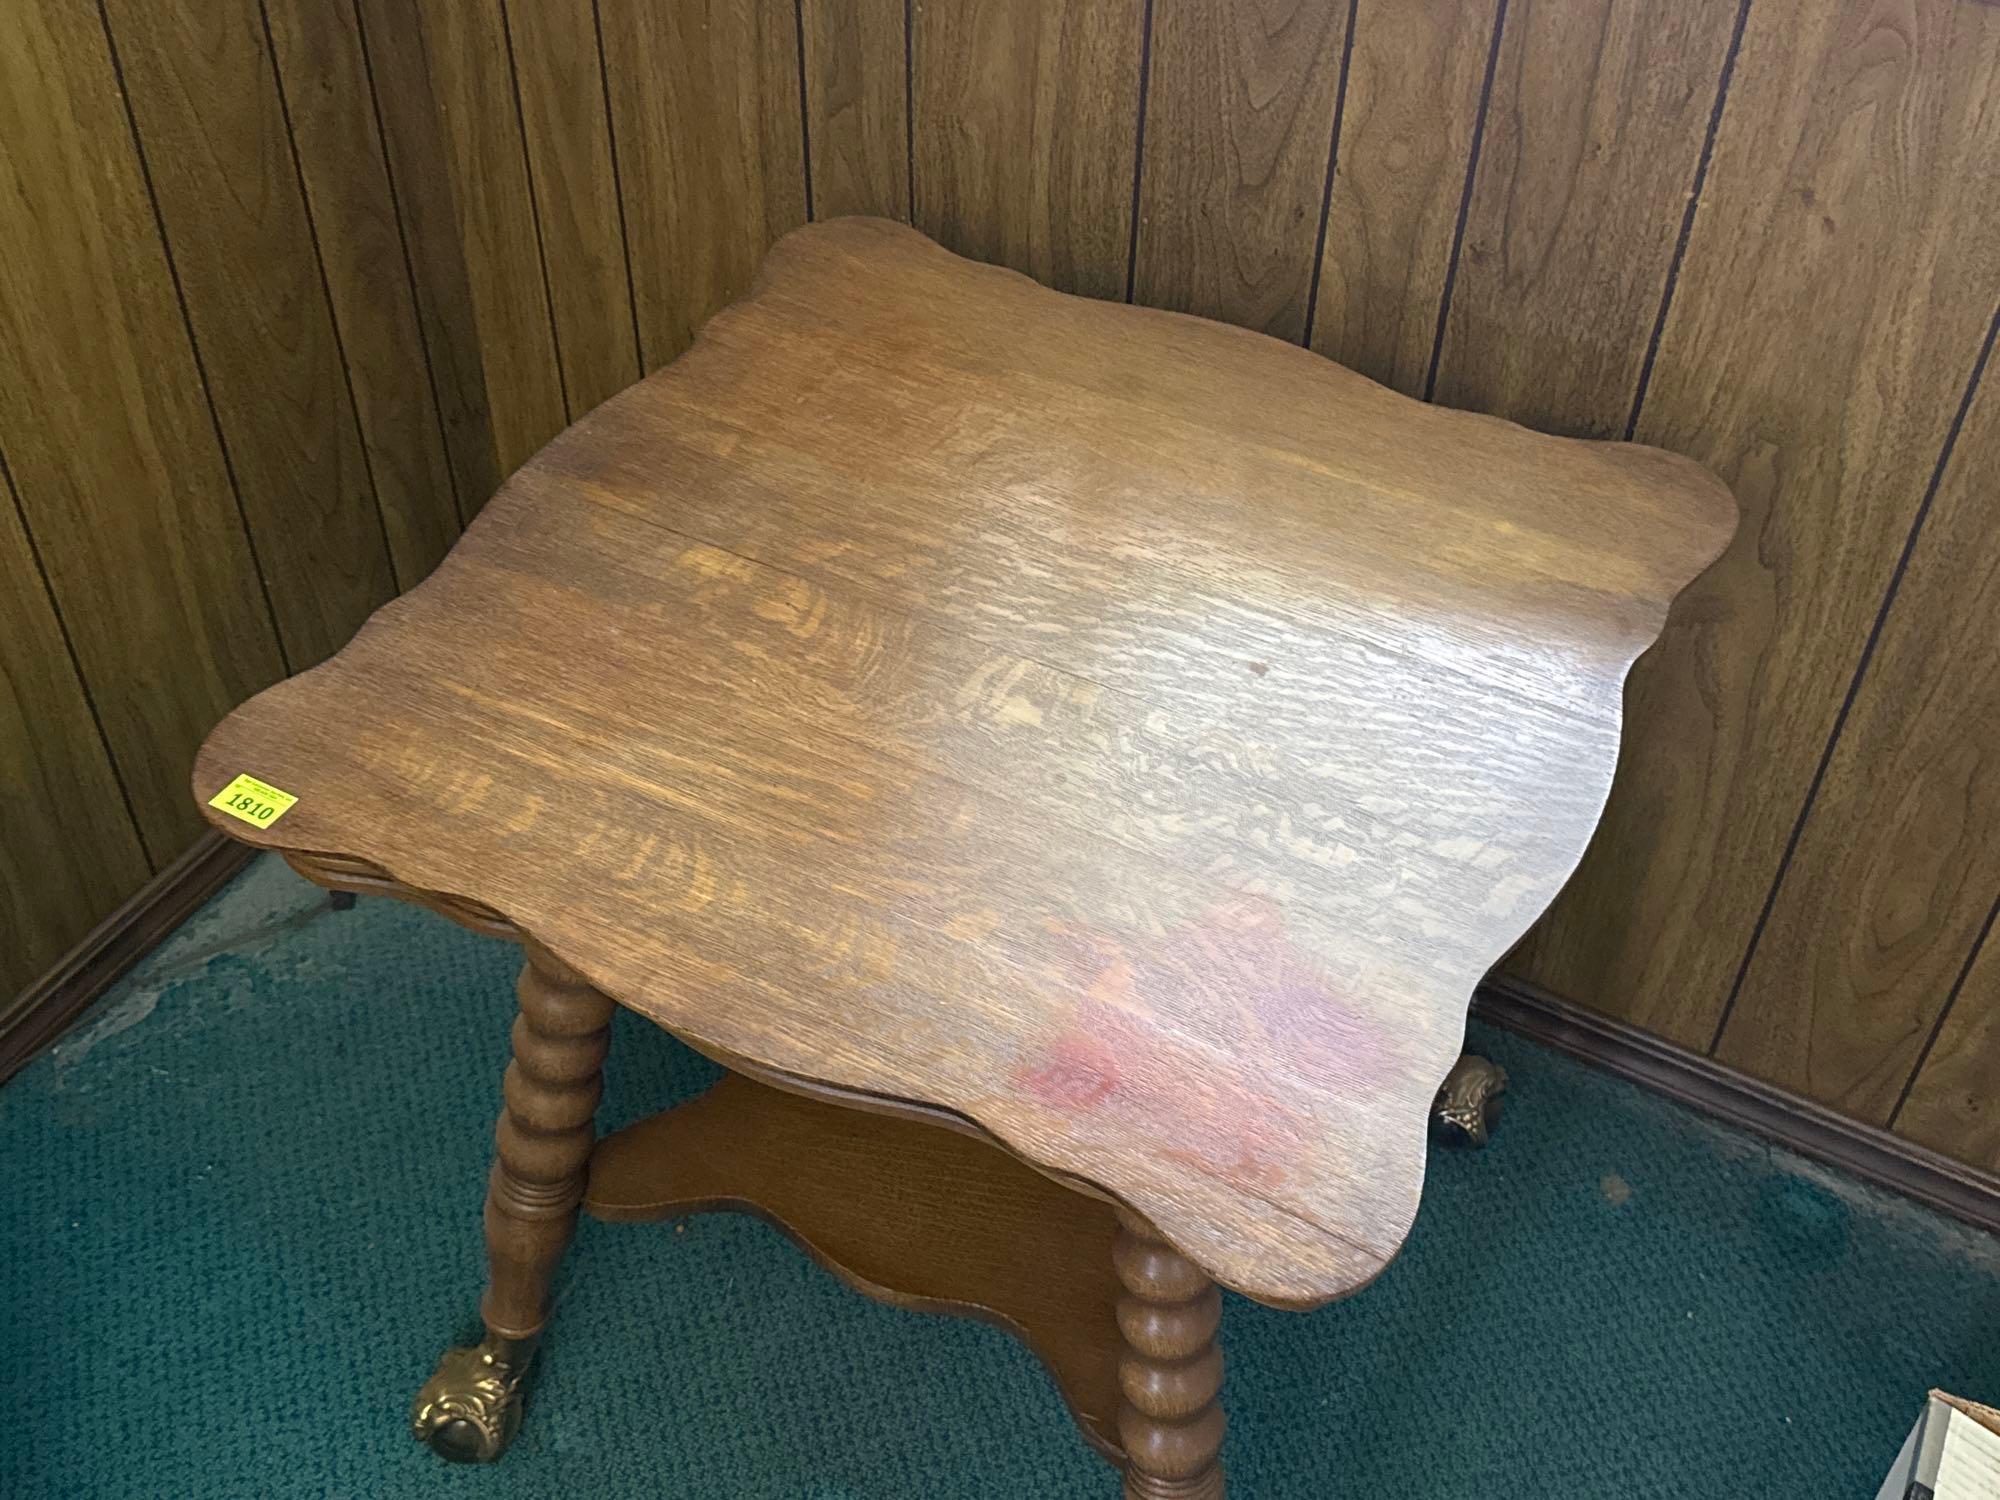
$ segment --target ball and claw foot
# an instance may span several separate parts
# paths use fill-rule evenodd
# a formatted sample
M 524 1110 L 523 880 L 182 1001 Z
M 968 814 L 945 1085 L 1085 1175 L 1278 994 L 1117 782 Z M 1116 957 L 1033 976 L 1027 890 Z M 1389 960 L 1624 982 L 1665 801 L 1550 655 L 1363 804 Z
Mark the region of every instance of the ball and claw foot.
M 1432 1106 L 1432 1120 L 1439 1133 L 1479 1148 L 1485 1145 L 1497 1123 L 1507 1078 L 1504 1068 L 1475 1054 L 1465 1054 L 1455 1063 L 1438 1092 Z
M 535 1347 L 536 1340 L 512 1340 L 488 1335 L 479 1345 L 449 1349 L 415 1399 L 411 1413 L 411 1433 L 441 1457 L 456 1462 L 492 1462 L 502 1454 L 520 1426 L 523 1381 Z

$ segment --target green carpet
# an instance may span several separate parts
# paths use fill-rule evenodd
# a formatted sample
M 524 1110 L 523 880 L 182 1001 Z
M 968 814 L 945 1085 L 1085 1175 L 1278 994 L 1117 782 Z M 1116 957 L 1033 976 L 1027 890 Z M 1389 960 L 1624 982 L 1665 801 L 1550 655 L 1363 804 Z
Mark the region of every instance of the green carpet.
M 317 893 L 268 860 L 252 868 L 122 984 L 67 1040 L 0 1091 L 0 1489 L 5 1497 L 163 1496 L 760 1497 L 807 1500 L 1111 1497 L 1116 1488 L 1025 1351 L 985 1326 L 879 1307 L 849 1292 L 761 1223 L 715 1215 L 672 1227 L 585 1225 L 568 1260 L 521 1438 L 497 1467 L 447 1468 L 404 1435 L 405 1406 L 444 1342 L 472 1335 L 481 1268 L 478 1210 L 512 1009 L 513 950 L 388 901 L 330 913 Z M 1405 1254 L 1360 1297 L 1307 1316 L 1231 1301 L 1225 1323 L 1235 1497 L 1872 1496 L 1929 1386 L 2000 1397 L 2000 1245 L 1818 1170 L 1515 1039 L 1475 1030 L 1474 1041 L 1513 1073 L 1508 1116 L 1486 1153 L 1433 1150 L 1424 1207 Z M 621 1014 L 603 1123 L 620 1125 L 701 1087 L 713 1068 L 649 1026 Z

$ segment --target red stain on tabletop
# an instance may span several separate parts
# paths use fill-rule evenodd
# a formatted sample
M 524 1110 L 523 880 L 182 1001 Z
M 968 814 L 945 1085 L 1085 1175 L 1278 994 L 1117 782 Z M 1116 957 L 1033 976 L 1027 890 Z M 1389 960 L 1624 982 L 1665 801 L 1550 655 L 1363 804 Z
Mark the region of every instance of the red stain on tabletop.
M 1222 1178 L 1270 1191 L 1284 1181 L 1292 1164 L 1319 1144 L 1321 1133 L 1299 1106 L 1336 1080 L 1365 1082 L 1394 1064 L 1395 1040 L 1382 1019 L 1340 994 L 1331 977 L 1290 939 L 1276 904 L 1243 896 L 1221 903 L 1161 936 L 1083 930 L 1052 923 L 1051 977 L 1080 999 L 1067 1023 L 1014 1072 L 1014 1086 L 1058 1112 L 1085 1118 L 1111 1117 L 1154 1133 L 1160 1154 Z M 1269 1055 L 1271 1070 L 1243 1067 L 1228 1060 Z

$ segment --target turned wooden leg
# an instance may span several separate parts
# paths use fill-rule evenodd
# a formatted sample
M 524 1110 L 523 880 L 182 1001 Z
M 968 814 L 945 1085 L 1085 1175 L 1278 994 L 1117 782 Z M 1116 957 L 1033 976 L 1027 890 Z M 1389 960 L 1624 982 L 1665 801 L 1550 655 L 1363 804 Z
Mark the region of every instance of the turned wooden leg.
M 412 1431 L 442 1456 L 458 1461 L 489 1461 L 499 1456 L 519 1426 L 521 1386 L 545 1320 L 552 1275 L 573 1234 L 594 1139 L 593 1118 L 600 1097 L 613 1003 L 554 957 L 531 946 L 517 986 L 520 1010 L 512 1032 L 513 1059 L 504 1077 L 504 1106 L 496 1130 L 497 1156 L 489 1181 L 484 1218 L 490 1277 L 481 1308 L 487 1334 L 479 1345 L 448 1351 L 412 1406 Z
M 1127 1500 L 1222 1500 L 1225 1490 L 1219 1455 L 1225 1424 L 1219 1400 L 1223 1360 L 1215 1341 L 1222 1311 L 1219 1290 L 1202 1270 L 1171 1247 L 1145 1219 L 1121 1207 L 1113 1257 L 1123 1294 L 1116 1307 L 1123 1344 L 1118 1373 L 1123 1397 L 1117 1425 L 1128 1463 L 1123 1492 Z

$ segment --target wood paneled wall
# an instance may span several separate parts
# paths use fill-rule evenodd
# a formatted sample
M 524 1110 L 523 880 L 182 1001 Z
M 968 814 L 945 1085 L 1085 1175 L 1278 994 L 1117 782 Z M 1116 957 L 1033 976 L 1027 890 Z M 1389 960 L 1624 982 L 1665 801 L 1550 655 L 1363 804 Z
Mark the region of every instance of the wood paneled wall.
M 1695 455 L 1728 478 L 1745 508 L 1743 532 L 1632 675 L 1627 750 L 1600 835 L 1561 902 L 1509 961 L 1520 975 L 1967 1160 L 2000 1167 L 2000 957 L 1988 941 L 2000 890 L 2000 374 L 1987 374 L 2000 304 L 2000 7 L 1966 0 L 776 0 L 15 0 L 0 20 L 0 459 L 2 988 L 19 987 L 195 833 L 184 774 L 197 739 L 234 701 L 335 649 L 374 606 L 424 575 L 504 475 L 576 415 L 685 348 L 703 318 L 743 289 L 770 240 L 808 219 L 858 211 L 906 218 L 950 246 L 1076 292 L 1196 311 L 1300 342 L 1410 393 L 1571 433 L 1636 437 Z

